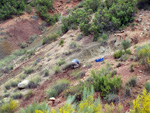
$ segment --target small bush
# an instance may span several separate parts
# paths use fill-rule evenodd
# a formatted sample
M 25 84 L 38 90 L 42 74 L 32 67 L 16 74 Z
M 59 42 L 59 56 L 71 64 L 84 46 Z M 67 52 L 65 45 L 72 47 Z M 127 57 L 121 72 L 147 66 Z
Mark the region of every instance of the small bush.
M 35 102 L 31 104 L 24 108 L 21 108 L 19 111 L 19 113 L 45 113 L 43 112 L 47 113 L 50 113 L 51 109 L 50 111 L 50 106 L 46 103 L 40 103 L 40 104 Z
M 56 89 L 51 89 L 51 88 L 47 90 L 47 96 L 48 98 L 53 97 L 57 97 L 58 95 L 58 93 Z
M 53 86 L 47 90 L 47 96 L 48 98 L 52 97 L 56 97 L 57 96 L 65 90 L 69 85 L 69 81 L 68 81 L 64 79 L 65 80 L 61 79 L 63 80 L 60 80 Z
M 106 112 L 107 113 L 113 113 L 115 108 L 115 107 L 113 103 L 111 105 L 105 104 L 105 107 L 104 105 Z
M 131 109 L 130 110 L 131 113 L 149 113 L 150 109 L 149 105 L 150 107 L 150 101 L 149 103 L 150 97 L 150 93 L 147 92 L 145 88 L 142 93 L 142 94 L 137 96 L 136 100 L 133 100 L 133 105 Z
M 111 73 L 112 76 L 116 75 L 117 73 L 116 69 L 115 71 L 114 69 Z
M 124 61 L 128 60 L 128 56 L 129 57 L 127 54 L 123 54 L 125 55 L 122 55 L 120 60 L 126 62 Z
M 53 68 L 53 70 L 55 73 L 56 74 L 60 72 L 61 72 L 61 71 L 58 65 L 55 65 Z
M 133 69 L 134 65 L 132 63 L 130 66 L 130 72 L 134 72 L 134 67 Z
M 38 75 L 34 75 L 34 77 L 29 81 L 34 83 L 37 84 L 41 81 L 41 77 Z
M 30 67 L 29 68 L 25 68 L 24 71 L 25 74 L 30 74 L 34 72 L 34 69 Z
M 44 77 L 49 76 L 49 70 L 47 69 L 45 70 L 44 71 Z
M 80 78 L 84 76 L 85 76 L 85 72 L 80 70 L 75 70 L 70 74 L 75 78 Z
M 65 64 L 65 60 L 61 59 L 60 58 L 57 62 L 58 65 L 60 66 L 64 64 Z
M 132 54 L 130 49 L 128 49 L 124 52 L 127 54 L 131 55 Z
M 71 42 L 71 44 L 69 46 L 70 49 L 76 49 L 74 48 L 78 47 L 77 43 L 75 42 Z
M 27 5 L 26 7 L 26 11 L 29 15 L 30 14 L 32 9 L 31 5 Z
M 14 93 L 11 97 L 14 99 L 20 99 L 24 96 L 19 92 L 15 92 L 17 93 Z
M 27 51 L 26 55 L 28 55 L 26 56 L 30 58 L 32 55 L 35 55 L 35 49 Z
M 12 80 L 10 83 L 11 87 L 17 87 L 17 86 L 20 81 L 19 79 L 14 79 L 16 80 Z
M 0 107 L 0 112 L 3 113 L 15 113 L 15 111 L 19 106 L 18 102 L 15 101 L 13 100 L 8 103 L 6 103 L 1 106 Z
M 144 64 L 146 68 L 149 69 L 150 67 L 150 50 L 149 52 L 150 48 L 150 44 L 148 44 L 142 47 L 139 47 L 137 50 L 137 55 L 140 61 L 141 63 L 142 61 L 143 66 Z
M 145 88 L 147 91 L 148 93 L 150 90 L 150 83 L 145 83 Z
M 115 52 L 113 56 L 114 56 L 115 59 L 117 59 L 121 57 L 123 54 L 124 56 L 124 52 L 122 50 L 118 50 L 120 51 Z
M 104 98 L 106 102 L 111 103 L 118 103 L 119 101 L 119 97 L 115 94 L 109 94 Z
M 22 74 L 21 73 L 19 77 L 20 79 L 24 79 L 28 76 L 27 75 L 23 73 Z
M 20 42 L 19 46 L 22 50 L 23 49 L 27 47 L 27 44 L 21 43 Z
M 30 90 L 25 94 L 24 99 L 27 100 L 33 95 L 33 92 L 34 91 Z
M 70 87 L 66 89 L 63 93 L 63 94 L 66 98 L 70 95 L 76 95 L 75 101 L 77 101 L 77 102 L 82 100 L 82 94 L 84 87 L 84 83 L 80 83 L 79 85 L 73 86 Z
M 54 41 L 56 41 L 59 36 L 57 33 L 53 33 L 55 34 L 50 35 L 43 39 L 42 45 L 43 44 L 44 45 L 50 43 Z
M 8 91 L 11 87 L 11 86 L 10 82 L 7 82 L 4 86 Z
M 69 81 L 64 79 L 60 80 L 57 82 L 58 83 L 54 85 L 53 88 L 54 89 L 56 89 L 58 93 L 59 94 L 69 86 Z
M 130 41 L 128 40 L 123 40 L 122 43 L 121 43 L 124 50 L 128 49 L 130 46 Z
M 108 35 L 104 33 L 102 35 L 103 40 L 107 40 L 108 39 Z
M 129 87 L 127 87 L 125 88 L 124 97 L 130 97 L 131 95 L 131 91 Z
M 132 77 L 126 84 L 126 86 L 133 87 L 135 87 L 137 82 L 137 79 L 134 77 Z
M 64 42 L 64 40 L 60 40 L 59 45 L 62 46 L 63 46 Z
M 91 76 L 93 77 L 93 85 L 96 91 L 98 91 L 102 92 L 101 95 L 105 97 L 107 95 L 110 93 L 117 93 L 122 86 L 122 82 L 121 77 L 111 77 L 111 73 L 110 75 L 109 73 L 105 75 L 104 73 L 106 73 L 106 71 L 105 69 L 101 76 L 97 73 L 94 71 L 91 72 Z

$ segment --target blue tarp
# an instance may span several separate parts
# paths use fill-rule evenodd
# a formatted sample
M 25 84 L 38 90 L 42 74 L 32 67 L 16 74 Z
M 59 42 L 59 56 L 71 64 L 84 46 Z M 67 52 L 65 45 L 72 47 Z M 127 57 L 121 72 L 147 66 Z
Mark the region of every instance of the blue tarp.
M 103 58 L 99 58 L 101 59 L 96 59 L 95 62 L 101 62 L 105 59 Z

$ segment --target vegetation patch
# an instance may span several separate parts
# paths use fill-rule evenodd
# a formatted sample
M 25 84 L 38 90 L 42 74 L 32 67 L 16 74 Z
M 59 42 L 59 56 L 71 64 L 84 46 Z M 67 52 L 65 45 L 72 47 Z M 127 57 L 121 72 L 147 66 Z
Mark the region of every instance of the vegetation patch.
M 96 72 L 93 70 L 92 69 L 91 75 L 93 78 L 93 84 L 95 91 L 100 91 L 102 96 L 104 96 L 104 97 L 110 93 L 117 93 L 122 86 L 122 82 L 121 77 L 111 77 L 111 74 L 109 73 L 104 72 L 100 75 Z M 103 71 L 102 69 L 101 72 Z
M 137 79 L 134 77 L 132 77 L 126 84 L 126 86 L 133 87 L 135 87 L 137 82 Z
M 63 79 L 61 80 L 60 80 L 54 85 L 47 90 L 47 96 L 48 98 L 52 97 L 56 97 L 57 96 L 65 90 L 69 85 L 69 81 L 64 79 Z
M 60 35 L 56 33 L 52 33 L 54 34 L 48 36 L 44 38 L 42 44 L 44 45 L 50 43 L 54 41 L 56 41 L 59 36 Z

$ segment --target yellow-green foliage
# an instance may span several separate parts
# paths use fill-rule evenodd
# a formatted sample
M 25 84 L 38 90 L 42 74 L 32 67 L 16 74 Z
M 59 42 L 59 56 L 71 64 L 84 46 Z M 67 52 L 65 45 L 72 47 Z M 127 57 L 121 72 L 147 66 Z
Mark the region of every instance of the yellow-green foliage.
M 150 45 L 148 45 L 150 44 L 146 45 L 142 47 L 141 46 L 138 50 L 138 56 L 142 62 L 142 64 L 143 64 L 147 67 L 145 68 L 150 68 Z
M 136 100 L 133 101 L 133 108 L 129 111 L 132 113 L 150 113 L 150 93 L 147 93 L 146 89 L 144 89 L 142 93 L 142 95 L 139 95 Z
M 123 106 L 121 104 L 117 104 L 119 105 L 115 108 L 114 104 L 112 103 L 111 105 L 105 104 L 104 109 L 105 107 L 105 113 L 114 113 L 114 111 L 117 111 L 115 113 L 123 113 Z M 115 109 L 116 109 L 117 110 L 115 110 Z
M 10 103 L 4 104 L 0 107 L 0 113 L 14 113 L 16 109 L 17 109 L 19 105 L 17 104 L 19 103 L 13 100 L 12 101 L 8 102 Z
M 62 107 L 58 110 L 54 111 L 56 110 L 52 110 L 52 113 L 103 113 L 102 108 L 102 104 L 100 102 L 100 98 L 96 99 L 93 98 L 94 92 L 94 88 L 92 87 L 90 92 L 88 89 L 84 88 L 83 95 L 83 100 L 78 103 L 80 104 L 76 105 L 71 104 L 73 99 L 71 101 L 71 97 L 70 100 L 68 97 L 67 102 L 63 107 Z
M 90 95 L 90 97 L 89 95 L 87 99 L 80 102 L 78 112 L 81 113 L 81 112 L 86 113 L 101 113 L 102 111 L 102 104 L 99 104 L 101 103 L 96 101 L 98 100 L 94 101 L 93 95 Z

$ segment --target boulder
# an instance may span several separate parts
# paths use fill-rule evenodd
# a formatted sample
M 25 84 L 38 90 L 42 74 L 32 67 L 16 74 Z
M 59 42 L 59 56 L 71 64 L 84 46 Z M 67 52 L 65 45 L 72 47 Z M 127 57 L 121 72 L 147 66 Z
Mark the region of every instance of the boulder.
M 48 100 L 53 101 L 57 100 L 54 98 L 56 97 L 52 97 Z
M 29 80 L 24 80 L 18 84 L 18 88 L 21 89 L 22 89 L 26 88 L 29 84 Z

